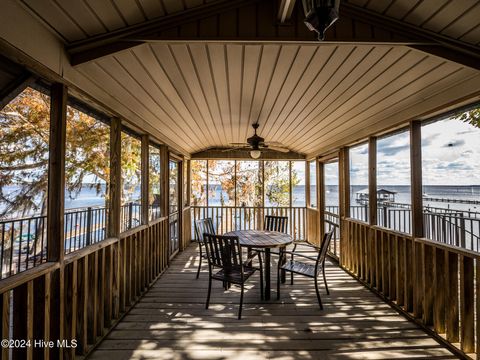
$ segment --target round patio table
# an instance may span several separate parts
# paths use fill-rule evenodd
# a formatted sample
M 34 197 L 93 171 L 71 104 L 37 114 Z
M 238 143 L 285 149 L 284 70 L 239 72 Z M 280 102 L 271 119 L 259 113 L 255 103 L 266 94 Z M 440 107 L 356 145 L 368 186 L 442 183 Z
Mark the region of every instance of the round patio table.
M 226 236 L 236 236 L 239 238 L 239 242 L 242 247 L 263 249 L 265 254 L 265 290 L 264 292 L 266 300 L 270 300 L 271 296 L 270 292 L 271 288 L 271 276 L 270 271 L 271 257 L 270 250 L 273 248 L 283 248 L 292 243 L 293 241 L 292 237 L 288 234 L 274 231 L 258 230 L 239 230 L 237 231 L 233 231 L 223 234 Z

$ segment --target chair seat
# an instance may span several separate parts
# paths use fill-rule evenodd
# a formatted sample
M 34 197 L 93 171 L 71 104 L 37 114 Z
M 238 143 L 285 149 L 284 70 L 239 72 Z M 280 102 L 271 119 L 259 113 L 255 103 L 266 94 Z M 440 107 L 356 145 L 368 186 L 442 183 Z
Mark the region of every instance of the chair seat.
M 235 266 L 228 271 L 223 269 L 213 274 L 212 278 L 223 281 L 236 284 L 242 284 L 241 270 L 241 266 Z M 254 274 L 257 269 L 252 267 L 244 267 L 244 275 L 243 282 L 245 282 L 250 276 Z
M 317 274 L 315 272 L 315 265 L 305 263 L 297 261 L 287 260 L 286 263 L 281 266 L 281 269 L 291 272 L 303 275 L 314 278 Z

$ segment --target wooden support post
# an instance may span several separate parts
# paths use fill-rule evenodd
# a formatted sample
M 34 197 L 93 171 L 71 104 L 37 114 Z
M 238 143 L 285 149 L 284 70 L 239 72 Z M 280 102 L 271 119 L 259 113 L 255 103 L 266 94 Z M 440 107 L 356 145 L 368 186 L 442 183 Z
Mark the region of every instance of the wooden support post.
M 184 163 L 186 168 L 185 175 L 186 178 L 184 183 L 185 185 L 185 189 L 184 194 L 185 192 L 184 206 L 188 208 L 191 204 L 191 160 L 185 158 Z
M 370 225 L 377 225 L 378 221 L 377 216 L 377 155 L 377 137 L 370 137 L 368 145 L 368 176 L 369 182 L 368 186 L 369 192 L 369 204 L 368 221 Z M 383 225 L 386 226 L 386 224 Z
M 48 214 L 47 237 L 47 260 L 51 262 L 58 262 L 63 266 L 64 252 L 64 212 L 65 168 L 66 124 L 67 88 L 65 85 L 57 83 L 52 85 L 51 90 L 50 133 L 49 162 L 48 193 Z M 52 341 L 62 340 L 64 326 L 63 267 L 52 273 L 51 290 L 51 296 L 49 326 L 49 336 Z M 62 348 L 50 349 L 50 358 L 54 359 L 61 358 L 63 354 Z
M 422 184 L 422 163 L 421 140 L 421 121 L 412 121 L 410 124 L 410 150 L 411 178 L 411 195 L 412 217 L 412 234 L 415 238 L 424 237 L 423 211 Z
M 48 186 L 48 203 L 47 244 L 47 261 L 63 263 L 64 254 L 64 202 L 65 180 L 65 160 L 66 124 L 67 87 L 62 84 L 57 83 L 52 85 L 51 91 L 50 130 L 49 163 Z
M 305 172 L 306 200 L 306 206 L 307 208 L 311 207 L 310 190 L 310 170 L 309 161 L 305 161 Z
M 340 193 L 340 218 L 346 218 L 350 217 L 350 181 L 349 174 L 350 170 L 349 161 L 349 148 L 341 148 L 339 155 L 339 171 L 340 179 L 339 177 Z
M 118 118 L 112 118 L 110 124 L 110 175 L 108 211 L 108 237 L 118 237 L 120 233 L 121 191 L 121 120 Z
M 161 167 L 160 174 L 160 211 L 162 217 L 168 216 L 169 210 L 168 212 L 169 196 L 169 158 L 168 147 L 165 145 L 160 145 L 160 169 Z
M 348 247 L 349 239 L 348 226 L 346 226 L 345 219 L 350 216 L 350 196 L 349 173 L 349 157 L 348 148 L 342 148 L 339 153 L 339 207 L 340 229 L 340 245 L 341 249 L 339 259 L 340 265 L 347 266 L 349 255 L 347 252 L 349 251 Z
M 422 169 L 421 136 L 421 121 L 412 121 L 410 124 L 410 153 L 411 175 L 411 196 L 412 218 L 412 234 L 413 238 L 420 238 L 424 236 L 423 216 L 422 186 Z M 424 282 L 426 278 L 423 257 L 423 252 L 422 245 L 414 241 L 413 248 L 413 269 L 412 273 L 413 279 L 413 315 L 419 318 L 422 316 L 422 305 L 424 292 L 423 290 L 426 285 Z
M 319 224 L 317 238 L 318 236 L 318 243 L 320 244 L 323 238 L 323 234 L 325 233 L 325 184 L 324 167 L 324 163 L 321 163 L 316 160 L 317 170 L 317 199 L 318 215 L 318 220 Z
M 149 195 L 149 142 L 150 142 L 148 133 L 147 135 L 142 135 L 141 144 L 141 220 L 142 224 L 148 225 L 149 220 L 149 206 L 150 202 Z
M 181 250 L 181 244 L 183 237 L 183 225 L 182 227 L 183 221 L 183 199 L 184 195 L 183 190 L 184 174 L 183 170 L 184 162 L 182 161 L 178 161 L 177 175 L 177 179 L 178 209 L 178 219 L 177 232 L 178 230 L 177 236 L 179 240 L 179 247 Z
M 191 199 L 191 160 L 184 158 L 183 163 L 184 168 L 183 175 L 183 184 L 184 190 L 183 192 L 184 196 L 183 203 L 184 209 L 182 213 L 182 251 L 186 248 L 190 242 L 191 238 L 191 233 L 192 223 L 190 203 Z

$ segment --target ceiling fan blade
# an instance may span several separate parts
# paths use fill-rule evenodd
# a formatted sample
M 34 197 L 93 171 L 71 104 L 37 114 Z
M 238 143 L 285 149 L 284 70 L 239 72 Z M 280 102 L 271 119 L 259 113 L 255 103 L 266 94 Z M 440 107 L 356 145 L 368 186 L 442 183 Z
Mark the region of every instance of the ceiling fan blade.
M 244 146 L 246 147 L 250 145 L 247 143 L 229 143 L 230 146 L 234 146 L 235 147 L 240 146 Z
M 290 151 L 288 148 L 281 146 L 268 145 L 268 148 L 272 150 L 280 152 L 287 153 Z
M 286 147 L 280 142 L 276 141 L 266 141 L 265 143 L 266 145 L 270 145 L 282 147 Z

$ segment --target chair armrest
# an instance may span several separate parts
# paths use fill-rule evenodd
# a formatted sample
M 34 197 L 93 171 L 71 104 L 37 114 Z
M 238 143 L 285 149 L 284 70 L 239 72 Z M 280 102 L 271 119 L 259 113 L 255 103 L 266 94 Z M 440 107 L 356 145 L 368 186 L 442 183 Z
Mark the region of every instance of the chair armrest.
M 320 250 L 320 247 L 316 245 L 312 244 L 308 242 L 304 242 L 306 243 L 303 243 L 303 245 L 313 248 L 317 250 Z
M 293 256 L 309 259 L 315 261 L 317 260 L 317 258 L 301 254 L 291 251 L 284 251 L 283 254 L 288 254 L 292 255 L 292 260 L 293 258 Z

